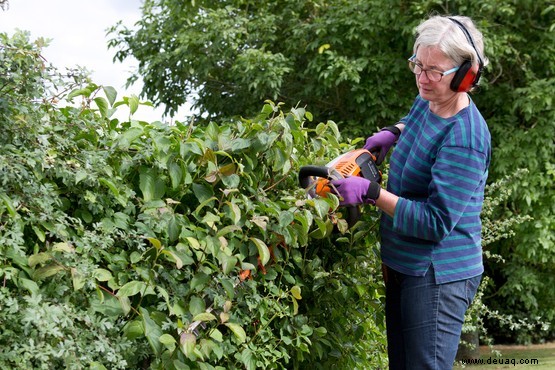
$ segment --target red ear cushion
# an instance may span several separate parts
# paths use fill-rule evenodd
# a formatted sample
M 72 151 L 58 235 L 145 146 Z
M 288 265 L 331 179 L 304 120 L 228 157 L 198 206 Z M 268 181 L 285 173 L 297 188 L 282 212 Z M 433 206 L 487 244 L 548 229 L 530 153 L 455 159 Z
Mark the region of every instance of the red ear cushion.
M 450 87 L 453 91 L 458 92 L 465 92 L 469 91 L 477 80 L 478 76 L 479 65 L 472 66 L 471 61 L 465 61 L 456 73 L 451 82 Z

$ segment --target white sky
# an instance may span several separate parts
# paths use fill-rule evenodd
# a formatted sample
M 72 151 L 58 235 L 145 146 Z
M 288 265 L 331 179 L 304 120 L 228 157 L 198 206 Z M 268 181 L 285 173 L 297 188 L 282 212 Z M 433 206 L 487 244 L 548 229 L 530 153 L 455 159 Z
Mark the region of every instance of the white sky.
M 0 32 L 13 36 L 17 28 L 31 33 L 30 41 L 43 37 L 50 40 L 50 45 L 42 50 L 43 57 L 60 71 L 65 72 L 66 68 L 84 67 L 91 72 L 92 81 L 99 85 L 111 85 L 117 90 L 119 98 L 133 94 L 139 95 L 142 85 L 139 81 L 129 88 L 124 88 L 126 80 L 138 64 L 135 60 L 127 60 L 123 63 L 112 61 L 117 49 L 108 49 L 107 44 L 110 37 L 106 35 L 107 29 L 121 20 L 126 27 L 132 28 L 141 15 L 142 0 L 9 0 L 9 9 L 0 11 Z M 153 109 L 142 105 L 133 117 L 150 122 L 162 119 L 163 108 Z M 185 120 L 181 111 L 174 118 L 178 120 Z

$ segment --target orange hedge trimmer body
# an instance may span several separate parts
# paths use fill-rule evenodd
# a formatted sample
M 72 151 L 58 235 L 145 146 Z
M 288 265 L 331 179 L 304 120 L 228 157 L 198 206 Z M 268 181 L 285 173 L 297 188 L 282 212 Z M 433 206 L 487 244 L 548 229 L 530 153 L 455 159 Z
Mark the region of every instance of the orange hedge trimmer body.
M 351 176 L 359 176 L 375 182 L 381 182 L 382 177 L 381 173 L 375 163 L 376 159 L 374 155 L 365 149 L 357 149 L 346 153 L 336 158 L 325 166 L 316 166 L 310 165 L 301 167 L 299 174 L 299 180 L 300 186 L 306 189 L 311 197 L 317 196 L 327 197 L 328 193 L 332 192 L 330 185 L 330 180 L 334 180 Z M 359 207 L 355 206 L 348 207 L 347 221 L 350 227 L 356 222 L 360 216 L 360 212 Z

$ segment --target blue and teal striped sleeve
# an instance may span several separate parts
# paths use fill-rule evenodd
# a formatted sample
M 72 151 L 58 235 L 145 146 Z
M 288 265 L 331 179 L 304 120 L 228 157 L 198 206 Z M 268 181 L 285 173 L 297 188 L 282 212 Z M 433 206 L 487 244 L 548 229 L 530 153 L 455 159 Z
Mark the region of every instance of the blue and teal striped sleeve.
M 487 173 L 488 160 L 486 154 L 468 147 L 456 146 L 443 146 L 439 150 L 434 164 L 431 169 L 432 173 L 431 180 L 428 186 L 428 199 L 424 201 L 399 198 L 393 221 L 393 231 L 403 235 L 436 242 L 440 241 L 449 235 L 462 217 L 479 217 L 483 200 L 483 195 L 476 197 L 476 191 L 483 185 L 484 177 Z

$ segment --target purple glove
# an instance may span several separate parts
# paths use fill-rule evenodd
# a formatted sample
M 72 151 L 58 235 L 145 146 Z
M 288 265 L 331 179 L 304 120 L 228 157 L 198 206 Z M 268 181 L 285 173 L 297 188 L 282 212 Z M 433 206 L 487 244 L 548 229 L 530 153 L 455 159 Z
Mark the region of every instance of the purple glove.
M 379 151 L 376 162 L 377 166 L 381 164 L 391 147 L 397 140 L 401 131 L 397 127 L 393 126 L 390 126 L 385 128 L 371 136 L 367 138 L 366 142 L 363 148 L 369 151 L 374 154 Z
M 350 177 L 334 180 L 330 182 L 335 188 L 340 199 L 340 206 L 351 205 L 356 205 L 365 203 L 369 203 L 373 204 L 377 196 L 374 198 L 368 197 L 369 190 L 375 190 L 376 184 L 378 188 L 378 196 L 379 194 L 379 184 L 370 182 L 371 181 L 359 176 L 350 176 Z

